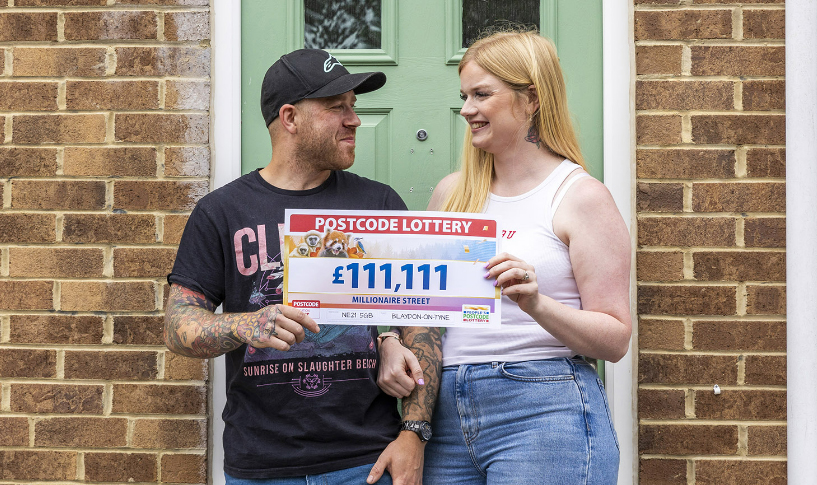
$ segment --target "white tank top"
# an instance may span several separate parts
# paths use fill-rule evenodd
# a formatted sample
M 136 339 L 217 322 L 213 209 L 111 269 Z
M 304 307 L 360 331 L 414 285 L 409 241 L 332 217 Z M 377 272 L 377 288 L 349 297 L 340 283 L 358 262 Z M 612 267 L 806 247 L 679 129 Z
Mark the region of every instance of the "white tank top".
M 567 177 L 580 166 L 565 159 L 542 183 L 527 193 L 512 197 L 502 197 L 490 194 L 483 212 L 498 217 L 501 233 L 500 250 L 518 257 L 534 266 L 540 293 L 572 308 L 581 309 L 581 300 L 573 273 L 567 246 L 554 234 L 552 223 L 554 213 L 572 183 L 588 174 L 583 172 L 562 185 Z M 526 313 L 510 298 L 503 296 L 501 303 L 501 327 L 494 329 L 448 328 L 443 338 L 443 365 L 473 364 L 491 362 L 511 362 L 573 356 L 573 352 L 545 330 Z

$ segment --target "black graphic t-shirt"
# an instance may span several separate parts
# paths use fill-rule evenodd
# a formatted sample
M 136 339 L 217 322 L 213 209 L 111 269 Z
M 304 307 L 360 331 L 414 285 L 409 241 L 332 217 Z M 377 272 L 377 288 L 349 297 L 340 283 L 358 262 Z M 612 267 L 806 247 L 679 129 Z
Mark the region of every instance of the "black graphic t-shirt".
M 225 471 L 235 478 L 270 478 L 323 473 L 374 462 L 385 447 L 396 437 L 399 421 L 395 399 L 381 392 L 376 384 L 378 357 L 375 342 L 377 327 L 322 325 L 318 335 L 307 331 L 305 340 L 287 352 L 242 346 L 226 355 L 227 404 L 223 413 L 224 433 Z M 335 171 L 321 186 L 305 191 L 289 191 L 273 187 L 254 171 L 205 196 L 193 210 L 182 237 L 174 266 L 168 281 L 202 293 L 214 304 L 221 304 L 224 312 L 251 312 L 271 304 L 282 302 L 283 267 L 281 261 L 278 225 L 284 223 L 284 209 L 406 210 L 406 206 L 394 190 L 383 184 L 344 171 Z

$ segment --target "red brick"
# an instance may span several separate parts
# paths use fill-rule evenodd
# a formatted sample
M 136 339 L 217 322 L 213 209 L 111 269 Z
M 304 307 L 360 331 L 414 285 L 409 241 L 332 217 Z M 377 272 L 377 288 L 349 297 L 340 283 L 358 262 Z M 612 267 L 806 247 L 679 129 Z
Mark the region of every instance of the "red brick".
M 208 181 L 115 181 L 114 186 L 114 208 L 128 210 L 192 210 L 198 200 L 209 192 L 209 185 Z
M 116 121 L 115 136 L 117 141 L 144 143 L 177 143 L 200 144 L 209 143 L 209 119 L 208 115 L 187 114 L 116 114 Z
M 161 479 L 163 483 L 204 483 L 207 479 L 207 461 L 205 455 L 195 454 L 164 454 L 161 459 Z
M 25 82 L 14 81 L 10 82 L 0 82 L 0 110 L 5 111 L 56 111 L 58 108 L 57 102 L 58 86 L 57 82 Z
M 210 172 L 210 152 L 208 147 L 169 147 L 165 149 L 165 176 L 177 176 L 209 177 Z
M 785 426 L 749 426 L 747 431 L 748 433 L 748 451 L 749 455 L 767 455 L 786 456 L 787 452 L 787 430 Z
M 1 348 L 0 351 L 0 374 L 5 378 L 21 377 L 36 378 L 52 378 L 56 377 L 56 370 L 57 358 L 55 350 Z
M 785 355 L 777 356 L 764 356 L 750 355 L 745 357 L 745 383 L 748 385 L 776 385 L 785 386 L 787 378 L 787 360 Z
M 785 48 L 781 46 L 698 46 L 692 45 L 691 50 L 691 74 L 695 76 L 721 75 L 728 76 L 750 76 L 754 75 L 765 76 L 780 76 L 785 75 Z
M 61 114 L 59 115 L 16 115 L 13 120 L 13 127 L 12 142 L 22 144 L 36 144 L 55 143 L 59 144 L 76 143 L 100 143 L 105 140 L 106 132 L 105 114 Z
M 684 350 L 685 331 L 684 322 L 681 320 L 661 320 L 644 318 L 640 318 L 638 325 L 638 348 L 642 350 Z
M 157 482 L 157 464 L 158 460 L 156 454 L 140 453 L 86 453 L 84 458 L 85 470 L 85 480 L 99 482 Z
M 731 247 L 735 245 L 735 219 L 723 217 L 651 217 L 638 219 L 638 244 L 644 246 L 697 246 L 720 247 Z
M 640 356 L 638 375 L 639 383 L 684 385 L 693 384 L 712 384 L 733 385 L 737 383 L 738 356 L 679 354 L 641 354 Z
M 66 176 L 103 176 L 107 177 L 116 176 L 155 176 L 157 171 L 156 155 L 156 148 L 150 147 L 65 147 L 63 169 Z
M 638 182 L 636 189 L 636 194 L 637 210 L 640 212 L 683 212 L 683 193 L 684 189 L 683 184 L 677 183 L 650 183 Z
M 662 145 L 673 144 L 678 144 L 682 142 L 681 133 L 681 117 L 677 115 L 636 115 L 636 131 L 637 143 L 640 145 L 647 145 L 658 144 Z
M 785 148 L 752 148 L 747 150 L 746 156 L 747 168 L 747 175 L 750 177 L 768 177 L 785 178 Z
M 0 147 L 0 177 L 40 177 L 55 176 L 57 168 L 57 148 L 51 148 L 7 147 Z
M 11 412 L 47 414 L 57 413 L 64 414 L 103 414 L 103 385 L 47 384 L 12 384 L 10 394 Z
M 202 414 L 206 412 L 207 398 L 207 390 L 205 386 L 177 385 L 133 384 L 114 384 L 112 413 L 143 414 Z
M 747 314 L 752 315 L 764 315 L 775 314 L 782 315 L 786 314 L 786 291 L 784 286 L 751 285 L 747 285 Z
M 692 190 L 692 202 L 694 211 L 701 212 L 785 212 L 786 187 L 784 183 L 771 182 L 769 183 L 694 183 Z
M 137 419 L 134 424 L 133 435 L 133 447 L 138 448 L 163 449 L 190 449 L 197 448 L 202 449 L 207 447 L 207 422 L 203 419 Z
M 0 213 L 0 243 L 41 243 L 54 242 L 56 237 L 56 218 L 55 214 L 32 213 L 28 214 L 20 213 L 8 213 L 4 214 Z
M 159 108 L 158 89 L 158 81 L 68 81 L 66 87 L 66 104 L 68 110 L 138 110 L 155 109 Z
M 138 248 L 114 248 L 113 253 L 113 261 L 114 277 L 119 278 L 125 278 L 132 277 L 136 278 L 147 277 L 152 277 L 163 278 L 171 271 L 175 260 L 176 252 L 175 248 L 150 248 L 140 247 Z
M 82 281 L 67 281 L 62 283 L 61 302 L 61 310 L 66 311 L 151 311 L 155 310 L 155 298 L 153 284 L 149 282 L 104 282 Z
M 0 450 L 0 478 L 12 480 L 75 480 L 77 475 L 77 453 L 72 451 L 34 451 L 24 450 L 20 451 Z
M 693 252 L 693 258 L 695 279 L 705 281 L 785 281 L 786 270 L 785 253 L 781 252 L 755 251 L 746 251 L 722 252 Z
M 114 322 L 113 337 L 113 342 L 117 344 L 138 345 L 164 345 L 163 334 L 164 322 L 162 316 L 136 316 L 118 315 L 113 317 Z
M 761 483 L 767 485 L 785 485 L 787 481 L 787 461 L 780 461 L 712 460 L 696 460 L 696 485 L 740 485 Z
M 10 281 L 0 281 L 0 308 L 7 310 L 53 310 L 53 283 L 49 281 L 37 281 L 33 280 L 17 281 Z
M 636 153 L 636 172 L 638 178 L 659 179 L 686 179 L 709 178 L 733 178 L 735 174 L 735 154 L 733 150 L 713 149 L 638 149 Z
M 729 110 L 734 108 L 734 83 L 727 81 L 665 81 L 636 81 L 636 110 Z
M 181 236 L 189 216 L 185 215 L 166 215 L 164 218 L 164 225 L 163 242 L 166 244 L 179 244 Z
M 727 39 L 732 37 L 731 10 L 658 10 L 656 11 L 634 11 L 634 34 L 635 40 L 676 40 L 699 39 Z
M 774 321 L 695 321 L 693 325 L 693 349 L 698 350 L 731 351 L 786 351 L 786 323 Z
M 747 4 L 780 4 L 784 3 L 784 0 L 741 0 L 738 2 L 735 0 L 693 0 L 692 4 L 734 4 L 738 3 Z
M 117 61 L 116 76 L 169 76 L 192 77 L 206 77 L 210 75 L 210 50 L 196 47 L 117 47 L 116 52 Z
M 687 471 L 686 460 L 668 459 L 645 459 L 641 458 L 639 464 L 639 483 L 653 485 L 687 485 Z
M 683 48 L 679 45 L 665 45 L 649 46 L 637 45 L 635 48 L 636 74 L 640 75 L 651 74 L 673 74 L 680 75 L 682 72 L 682 56 Z
M 756 80 L 752 81 L 744 81 L 742 98 L 743 100 L 743 109 L 747 111 L 780 110 L 785 109 L 785 81 L 781 80 Z
M 209 12 L 203 11 L 195 12 L 170 12 L 166 13 L 164 18 L 165 26 L 164 34 L 167 41 L 199 41 L 211 38 L 210 37 Z
M 0 417 L 0 446 L 16 446 L 27 447 L 29 444 L 29 430 L 28 419 L 25 417 Z
M 9 275 L 23 277 L 77 278 L 84 277 L 101 277 L 103 273 L 104 255 L 102 248 L 63 248 L 41 247 L 14 247 L 9 249 Z
M 72 379 L 135 380 L 148 380 L 155 379 L 158 373 L 157 354 L 153 352 L 141 351 L 65 351 L 65 379 Z
M 785 144 L 785 115 L 780 114 L 770 115 L 695 115 L 691 116 L 693 142 L 703 144 L 769 144 L 776 145 Z
M 771 10 L 761 9 L 756 10 L 750 9 L 743 10 L 743 35 L 745 39 L 785 39 L 785 11 L 780 9 Z
M 65 39 L 70 41 L 85 40 L 145 40 L 157 38 L 157 21 L 155 12 L 143 11 L 91 11 L 89 12 L 68 12 L 64 13 L 65 23 L 64 27 Z
M 744 242 L 747 247 L 785 248 L 786 244 L 786 219 L 782 217 L 764 217 L 762 218 L 746 218 L 744 222 Z
M 637 279 L 640 281 L 677 281 L 683 279 L 683 253 L 679 251 L 637 251 Z
M 48 418 L 40 420 L 35 423 L 34 441 L 35 446 L 54 447 L 126 447 L 127 429 L 127 419 L 121 418 L 67 417 L 59 418 Z
M 98 77 L 106 75 L 106 50 L 103 46 L 99 48 L 83 47 L 49 47 L 15 47 L 13 55 L 13 75 L 19 77 L 37 77 L 41 76 L 54 77 L 82 76 L 87 77 Z
M 758 390 L 723 390 L 718 396 L 710 390 L 705 391 L 695 391 L 695 415 L 697 419 L 730 420 L 767 420 L 786 421 L 786 391 Z
M 10 315 L 10 343 L 42 344 L 100 344 L 103 336 L 103 319 L 99 316 L 53 315 Z
M 697 455 L 733 455 L 737 453 L 738 437 L 738 426 L 685 425 L 640 425 L 639 430 L 639 453 L 644 454 Z
M 190 358 L 169 352 L 165 352 L 165 380 L 205 380 L 208 375 L 208 361 L 203 359 Z
M 0 42 L 46 41 L 57 41 L 57 12 L 0 12 Z
M 685 416 L 685 394 L 683 390 L 651 389 L 638 389 L 638 419 L 683 419 Z
M 154 215 L 144 214 L 66 214 L 64 219 L 63 240 L 68 243 L 149 243 L 156 242 L 156 220 Z M 3 225 L 0 221 L 0 230 Z
M 639 285 L 638 290 L 638 314 L 667 315 L 732 315 L 736 313 L 736 286 L 713 286 Z

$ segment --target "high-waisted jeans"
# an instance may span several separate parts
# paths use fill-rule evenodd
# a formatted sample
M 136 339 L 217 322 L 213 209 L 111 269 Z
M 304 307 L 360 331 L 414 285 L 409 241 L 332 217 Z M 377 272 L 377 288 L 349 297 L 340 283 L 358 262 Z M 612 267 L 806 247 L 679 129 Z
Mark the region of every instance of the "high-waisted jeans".
M 619 448 L 603 386 L 593 367 L 581 358 L 557 358 L 534 361 L 448 366 L 443 369 L 440 393 L 433 417 L 433 437 L 425 448 L 424 485 L 474 484 L 531 485 L 616 484 L 619 463 Z

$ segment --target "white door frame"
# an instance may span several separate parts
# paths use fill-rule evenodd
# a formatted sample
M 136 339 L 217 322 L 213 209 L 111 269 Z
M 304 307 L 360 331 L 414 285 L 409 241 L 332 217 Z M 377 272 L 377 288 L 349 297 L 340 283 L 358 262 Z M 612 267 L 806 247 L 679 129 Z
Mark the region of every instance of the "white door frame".
M 603 80 L 604 180 L 629 228 L 635 217 L 633 200 L 634 126 L 633 82 L 634 76 L 634 50 L 632 36 L 632 2 L 625 0 L 604 0 L 603 5 Z M 240 101 L 241 83 L 241 26 L 240 3 L 233 0 L 213 0 L 211 7 L 212 45 L 212 106 L 211 110 L 212 188 L 217 188 L 241 175 L 241 105 Z M 633 485 L 637 473 L 636 406 L 633 368 L 638 351 L 631 346 L 631 350 L 619 363 L 607 365 L 608 392 L 614 424 L 619 436 L 621 460 L 618 484 Z M 209 456 L 211 482 L 215 485 L 223 484 L 223 446 L 221 438 L 224 426 L 221 415 L 225 402 L 225 377 L 224 356 L 214 360 L 211 377 L 211 452 Z M 631 294 L 634 330 L 636 326 L 634 289 Z

